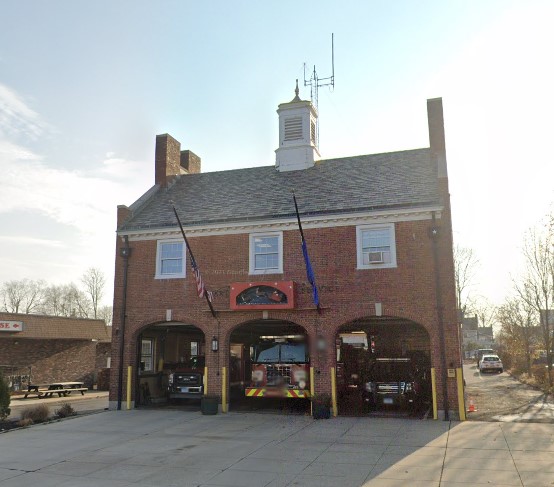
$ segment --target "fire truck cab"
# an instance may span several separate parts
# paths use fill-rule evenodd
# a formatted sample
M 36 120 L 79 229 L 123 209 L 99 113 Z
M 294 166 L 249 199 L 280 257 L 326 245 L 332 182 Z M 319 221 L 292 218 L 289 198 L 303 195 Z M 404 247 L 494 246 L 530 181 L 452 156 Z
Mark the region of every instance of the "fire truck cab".
M 304 336 L 298 335 L 283 336 L 260 337 L 258 341 L 250 346 L 251 372 L 251 380 L 245 391 L 246 397 L 310 398 L 309 369 L 309 357 L 307 344 Z

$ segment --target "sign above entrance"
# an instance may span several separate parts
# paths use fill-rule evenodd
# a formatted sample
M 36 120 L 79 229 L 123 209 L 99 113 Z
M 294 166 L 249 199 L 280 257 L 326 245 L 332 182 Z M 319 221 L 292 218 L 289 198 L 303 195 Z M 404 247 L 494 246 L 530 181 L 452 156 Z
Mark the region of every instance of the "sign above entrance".
M 19 332 L 23 331 L 23 322 L 21 321 L 0 321 L 0 332 Z
M 234 310 L 257 309 L 269 310 L 270 309 L 291 309 L 295 307 L 294 281 L 275 281 L 272 282 L 231 283 L 230 302 L 230 308 Z

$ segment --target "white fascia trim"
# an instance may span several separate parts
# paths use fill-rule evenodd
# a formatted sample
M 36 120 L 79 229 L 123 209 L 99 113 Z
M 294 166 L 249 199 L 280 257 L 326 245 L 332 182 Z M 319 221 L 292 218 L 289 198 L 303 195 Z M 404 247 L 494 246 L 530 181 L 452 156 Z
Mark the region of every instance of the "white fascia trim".
M 310 229 L 385 223 L 392 223 L 410 221 L 431 220 L 434 214 L 436 218 L 441 219 L 442 206 L 432 206 L 416 209 L 392 210 L 373 211 L 364 213 L 357 213 L 334 215 L 302 216 L 302 229 Z M 283 219 L 251 221 L 247 223 L 243 222 L 184 227 L 184 230 L 188 237 L 201 237 L 215 235 L 225 235 L 284 231 L 298 229 L 298 223 L 296 217 Z M 166 228 L 124 231 L 117 231 L 119 237 L 128 236 L 130 241 L 137 241 L 182 238 L 179 226 Z

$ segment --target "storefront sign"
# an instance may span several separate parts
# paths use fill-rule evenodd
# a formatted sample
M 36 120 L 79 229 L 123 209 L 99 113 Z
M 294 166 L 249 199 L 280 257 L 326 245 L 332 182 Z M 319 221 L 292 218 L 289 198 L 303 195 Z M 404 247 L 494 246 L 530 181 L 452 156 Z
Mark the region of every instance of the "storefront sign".
M 278 281 L 276 282 L 263 282 L 235 283 L 231 284 L 230 301 L 230 308 L 234 310 L 257 309 L 269 310 L 270 309 L 293 309 L 295 305 L 294 281 Z
M 19 332 L 23 331 L 23 322 L 19 321 L 0 321 L 0 332 Z

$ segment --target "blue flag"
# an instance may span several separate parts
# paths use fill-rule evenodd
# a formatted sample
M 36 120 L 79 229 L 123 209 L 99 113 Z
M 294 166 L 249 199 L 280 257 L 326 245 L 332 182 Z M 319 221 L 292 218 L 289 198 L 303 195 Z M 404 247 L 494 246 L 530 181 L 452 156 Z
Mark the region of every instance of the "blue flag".
M 306 242 L 304 236 L 299 213 L 298 206 L 295 195 L 293 190 L 293 197 L 299 229 L 301 235 L 302 249 L 303 254 L 306 268 L 307 278 L 310 283 L 312 287 L 313 295 L 313 300 L 319 314 L 322 311 L 320 306 L 319 297 L 314 274 L 310 261 L 307 248 Z
M 307 245 L 304 239 L 302 242 L 302 249 L 306 268 L 307 278 L 310 283 L 312 287 L 313 295 L 313 299 L 314 303 L 318 309 L 320 308 L 318 290 L 315 281 L 315 277 L 311 265 L 308 254 Z

